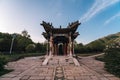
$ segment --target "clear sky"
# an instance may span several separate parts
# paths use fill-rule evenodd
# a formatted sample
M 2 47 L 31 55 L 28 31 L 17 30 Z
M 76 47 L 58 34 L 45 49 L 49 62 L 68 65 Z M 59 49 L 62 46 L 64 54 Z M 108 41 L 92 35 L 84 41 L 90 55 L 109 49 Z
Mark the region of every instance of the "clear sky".
M 80 35 L 77 39 L 76 38 L 77 42 L 81 42 L 85 44 L 90 42 L 94 40 L 108 35 L 109 34 L 120 32 L 120 0 L 0 0 L 0 32 L 17 33 L 21 33 L 24 29 L 28 31 L 28 32 L 31 36 L 31 39 L 35 42 L 44 42 L 45 40 L 43 36 L 41 35 L 44 30 L 42 26 L 40 24 L 43 20 L 47 22 L 52 22 L 54 27 L 58 27 L 61 25 L 62 27 L 66 27 L 67 26 L 69 22 L 73 22 L 77 20 L 79 20 L 81 23 L 77 31 L 81 34 Z

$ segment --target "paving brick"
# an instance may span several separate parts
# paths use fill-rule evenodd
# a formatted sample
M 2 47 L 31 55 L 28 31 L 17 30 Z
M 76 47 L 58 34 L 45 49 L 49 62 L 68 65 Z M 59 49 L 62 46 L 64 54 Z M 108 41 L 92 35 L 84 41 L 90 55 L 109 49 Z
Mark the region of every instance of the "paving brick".
M 49 76 L 45 77 L 45 80 L 53 80 L 53 77 L 47 77 Z
M 46 78 L 43 76 L 32 76 L 28 79 L 31 80 L 44 80 Z
M 19 79 L 22 80 L 28 80 L 30 77 L 31 76 L 25 75 Z
M 12 78 L 0 78 L 0 80 L 12 80 Z
M 9 73 L 2 76 L 3 77 L 8 78 L 12 78 L 16 76 L 15 74 L 11 74 Z
M 48 63 L 49 64 L 44 66 L 42 65 L 43 59 L 40 58 L 42 57 L 30 57 L 18 60 L 18 61 L 13 62 L 9 62 L 6 66 L 6 68 L 10 69 L 14 69 L 14 71 L 4 75 L 0 77 L 0 80 L 54 80 L 55 76 L 58 75 L 57 80 L 63 80 L 61 79 L 68 80 L 120 80 L 120 78 L 115 77 L 114 75 L 110 74 L 109 73 L 105 71 L 104 67 L 104 63 L 96 60 L 92 57 L 82 57 L 80 60 L 80 66 L 75 66 L 73 61 L 72 58 L 70 58 L 66 56 L 53 56 Z M 58 77 L 62 75 L 64 77 Z M 68 61 L 65 60 L 67 59 Z

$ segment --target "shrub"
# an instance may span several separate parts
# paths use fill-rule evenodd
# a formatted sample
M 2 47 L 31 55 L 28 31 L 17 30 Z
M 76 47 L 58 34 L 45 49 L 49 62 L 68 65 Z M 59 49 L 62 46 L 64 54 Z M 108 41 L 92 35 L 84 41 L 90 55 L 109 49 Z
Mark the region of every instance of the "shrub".
M 95 59 L 103 62 L 106 61 L 104 59 L 104 55 L 99 55 L 101 56 L 96 56 Z
M 105 59 L 105 66 L 106 70 L 115 75 L 119 77 L 120 77 L 120 49 L 117 44 L 117 48 L 116 45 L 115 45 L 111 47 L 110 47 L 105 50 L 104 61 Z
M 4 66 L 7 62 L 7 61 L 6 57 L 2 56 L 0 56 L 0 71 L 4 70 Z

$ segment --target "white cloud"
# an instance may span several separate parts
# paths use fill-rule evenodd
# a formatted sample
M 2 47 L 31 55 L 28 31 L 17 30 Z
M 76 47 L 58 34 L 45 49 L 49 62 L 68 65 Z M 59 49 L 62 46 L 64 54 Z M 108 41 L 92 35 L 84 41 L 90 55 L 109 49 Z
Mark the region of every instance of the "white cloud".
M 109 6 L 110 6 L 120 1 L 120 0 L 95 0 L 95 1 L 92 6 L 88 11 L 87 13 L 83 15 L 84 16 L 80 18 L 79 21 L 84 22 L 88 21 L 89 20 L 97 14 Z
M 105 24 L 105 25 L 109 23 L 115 19 L 119 17 L 120 17 L 120 12 L 119 12 L 113 16 L 107 20 L 106 20 L 104 24 Z

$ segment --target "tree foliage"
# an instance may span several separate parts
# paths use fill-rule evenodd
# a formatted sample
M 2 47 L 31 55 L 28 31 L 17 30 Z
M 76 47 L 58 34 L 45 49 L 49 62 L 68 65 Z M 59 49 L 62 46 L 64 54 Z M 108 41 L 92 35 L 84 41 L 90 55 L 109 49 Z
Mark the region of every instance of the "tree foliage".
M 30 35 L 29 35 L 27 30 L 23 30 L 21 34 L 22 34 L 22 36 L 29 38 L 30 38 Z
M 103 51 L 105 48 L 105 44 L 99 40 L 96 40 L 96 41 L 89 43 L 91 44 L 85 45 L 91 49 L 91 51 L 98 52 L 103 52 Z
M 85 53 L 98 52 L 103 52 L 103 51 L 105 48 L 105 44 L 103 42 L 99 41 L 94 41 L 96 42 L 91 42 L 90 44 L 84 45 L 82 43 L 75 45 L 75 53 Z
M 43 52 L 47 51 L 46 48 L 46 44 L 40 43 L 36 43 L 35 51 L 38 52 Z
M 10 50 L 11 38 L 12 38 L 10 34 L 6 33 L 7 34 L 0 33 L 0 52 L 4 52 L 2 51 L 7 52 Z
M 35 52 L 35 44 L 30 44 L 25 48 L 26 50 L 26 52 L 30 52 L 31 53 Z
M 38 52 L 42 53 L 46 51 L 46 44 L 40 43 L 34 43 L 30 38 L 27 31 L 22 31 L 22 34 L 20 34 L 14 33 L 15 37 L 14 36 L 14 41 L 13 45 L 12 52 L 18 53 L 33 52 Z M 0 52 L 7 53 L 9 53 L 11 45 L 12 40 L 13 38 L 13 34 L 4 33 L 0 33 Z

